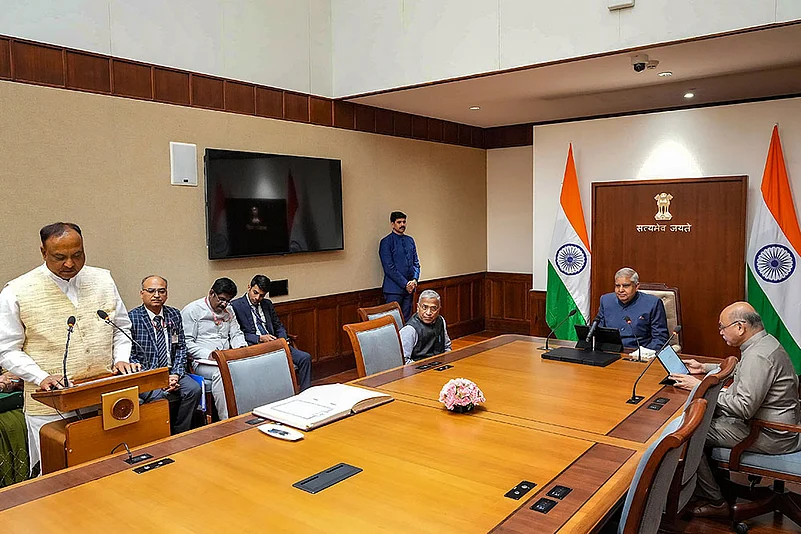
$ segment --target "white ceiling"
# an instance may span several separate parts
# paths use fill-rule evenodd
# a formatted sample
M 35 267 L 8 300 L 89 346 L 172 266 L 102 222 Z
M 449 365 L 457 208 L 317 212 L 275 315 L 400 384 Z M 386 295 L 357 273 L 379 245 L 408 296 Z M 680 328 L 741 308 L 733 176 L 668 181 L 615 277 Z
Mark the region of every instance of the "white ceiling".
M 801 24 L 671 45 L 659 46 L 640 51 L 660 61 L 657 69 L 634 73 L 630 59 L 634 52 L 611 55 L 505 73 L 393 91 L 349 99 L 358 103 L 483 127 L 489 127 L 679 107 L 801 93 Z M 691 101 L 682 96 L 691 88 L 696 95 Z M 656 73 L 671 70 L 674 76 L 661 78 Z M 469 106 L 481 106 L 479 111 L 470 111 Z

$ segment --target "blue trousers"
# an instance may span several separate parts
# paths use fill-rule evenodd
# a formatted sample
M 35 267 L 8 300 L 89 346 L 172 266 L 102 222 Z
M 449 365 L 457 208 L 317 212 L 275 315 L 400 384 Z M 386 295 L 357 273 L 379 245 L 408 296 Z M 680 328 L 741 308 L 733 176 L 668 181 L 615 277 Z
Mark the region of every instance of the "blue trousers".
M 403 313 L 404 323 L 408 321 L 412 315 L 413 293 L 404 292 L 403 294 L 384 293 L 385 302 L 389 303 L 392 302 L 398 302 Z

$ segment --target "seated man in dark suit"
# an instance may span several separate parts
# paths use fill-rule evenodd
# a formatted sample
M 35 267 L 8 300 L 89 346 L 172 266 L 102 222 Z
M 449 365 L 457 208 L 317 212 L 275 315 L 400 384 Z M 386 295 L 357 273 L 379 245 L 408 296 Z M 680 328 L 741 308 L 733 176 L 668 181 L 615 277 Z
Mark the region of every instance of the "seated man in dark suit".
M 288 339 L 287 333 L 270 300 L 265 298 L 269 292 L 270 284 L 270 279 L 263 275 L 256 275 L 249 284 L 247 293 L 243 296 L 230 302 L 238 322 L 248 344 L 252 345 L 280 338 Z M 311 386 L 311 355 L 293 346 L 290 346 L 291 357 L 297 369 L 297 377 L 301 391 Z
M 131 335 L 139 343 L 132 346 L 131 362 L 141 364 L 142 370 L 170 367 L 169 386 L 165 389 L 140 393 L 140 401 L 145 403 L 165 398 L 170 402 L 171 428 L 173 435 L 190 429 L 192 417 L 201 397 L 201 385 L 186 373 L 186 345 L 180 310 L 165 305 L 167 298 L 167 281 L 159 276 L 152 275 L 143 279 L 140 293 L 143 304 L 129 311 L 129 316 L 132 322 Z
M 667 325 L 667 320 L 664 305 L 660 299 L 652 295 L 638 292 L 639 282 L 639 274 L 631 268 L 624 267 L 615 274 L 615 292 L 602 295 L 598 314 L 599 326 L 618 329 L 625 347 L 637 348 L 637 340 L 642 347 L 654 350 L 660 349 L 668 339 L 669 335 Z M 627 323 L 626 317 L 632 322 Z

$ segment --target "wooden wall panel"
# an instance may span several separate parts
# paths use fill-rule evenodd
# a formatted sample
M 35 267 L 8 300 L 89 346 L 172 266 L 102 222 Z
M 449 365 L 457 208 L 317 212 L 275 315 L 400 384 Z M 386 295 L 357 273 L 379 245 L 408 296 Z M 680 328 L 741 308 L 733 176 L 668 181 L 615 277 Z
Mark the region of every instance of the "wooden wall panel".
M 113 92 L 116 95 L 135 98 L 149 99 L 153 99 L 152 68 L 149 66 L 132 62 L 113 59 L 112 64 Z
M 11 63 L 10 40 L 6 39 L 0 39 L 0 78 L 10 79 L 12 75 L 11 70 Z
M 471 145 L 475 148 L 479 148 L 484 149 L 484 129 L 477 127 L 473 127 L 471 134 Z
M 532 282 L 532 275 L 528 274 L 505 273 L 487 272 L 485 280 L 485 325 L 487 330 L 509 333 L 529 334 L 531 329 L 530 318 L 529 292 Z
M 533 124 L 515 125 L 484 129 L 485 148 L 489 149 L 522 146 L 529 146 L 533 144 Z
M 355 115 L 354 106 L 351 102 L 338 101 L 334 101 L 334 126 L 339 128 L 354 129 L 355 121 Z
M 369 106 L 359 105 L 355 105 L 355 129 L 364 132 L 375 132 L 375 108 Z
M 412 137 L 412 116 L 408 114 L 396 112 L 394 116 L 394 127 L 395 135 L 403 137 Z
M 11 44 L 14 69 L 14 80 L 54 86 L 65 86 L 64 63 L 64 50 L 49 46 L 16 41 Z
M 310 123 L 326 126 L 333 126 L 333 103 L 331 100 L 312 96 L 310 99 Z
M 415 115 L 412 115 L 412 137 L 419 139 L 427 139 L 428 135 L 428 118 Z
M 189 74 L 185 72 L 181 72 L 173 70 L 156 67 L 153 74 L 154 78 L 154 99 L 161 102 L 185 105 L 189 105 L 190 101 L 189 96 Z
M 284 117 L 290 120 L 302 122 L 309 122 L 309 96 L 288 92 L 284 92 Z
M 255 114 L 255 87 L 250 84 L 227 81 L 224 82 L 224 94 L 225 110 L 233 112 L 252 115 Z
M 550 330 L 546 318 L 546 291 L 530 290 L 529 293 L 530 335 L 544 337 L 548 335 Z
M 103 93 L 111 93 L 110 59 L 105 57 L 68 51 L 66 53 L 66 83 L 67 87 L 87 91 Z
M 592 315 L 597 312 L 600 295 L 613 290 L 613 274 L 624 265 L 638 270 L 641 282 L 661 282 L 680 290 L 683 327 L 683 347 L 685 353 L 709 356 L 726 356 L 738 352 L 722 343 L 717 328 L 719 312 L 728 304 L 744 298 L 747 176 L 732 177 L 712 177 L 693 179 L 599 182 L 593 183 L 592 214 Z M 657 205 L 654 196 L 662 192 L 670 193 L 673 197 L 668 209 L 673 219 L 666 221 L 656 221 Z M 637 231 L 637 225 L 649 225 L 664 224 L 664 231 Z M 671 225 L 681 225 L 691 223 L 690 232 L 671 231 Z M 626 199 L 627 209 L 619 209 L 621 197 Z
M 260 87 L 256 87 L 256 114 L 260 116 L 274 118 L 283 118 L 284 114 L 284 93 L 279 90 Z
M 205 76 L 196 75 L 192 75 L 192 92 L 191 96 L 193 105 L 200 107 L 219 110 L 224 109 L 224 80 Z
M 441 120 L 429 118 L 428 121 L 428 132 L 427 136 L 429 140 L 434 141 L 441 142 L 443 139 L 443 121 Z
M 471 146 L 472 142 L 472 129 L 470 126 L 459 124 L 458 127 L 458 144 L 466 146 Z
M 443 127 L 443 142 L 453 144 L 458 144 L 458 124 L 451 122 L 444 122 Z
M 326 359 L 335 358 L 341 351 L 340 343 L 341 339 L 338 329 L 317 326 L 317 343 L 315 348 L 320 356 L 321 361 Z M 338 319 L 338 310 L 336 304 L 325 307 L 317 308 L 316 313 L 316 325 L 336 325 L 341 324 Z
M 394 111 L 379 108 L 375 108 L 375 129 L 376 133 L 388 135 L 394 135 Z

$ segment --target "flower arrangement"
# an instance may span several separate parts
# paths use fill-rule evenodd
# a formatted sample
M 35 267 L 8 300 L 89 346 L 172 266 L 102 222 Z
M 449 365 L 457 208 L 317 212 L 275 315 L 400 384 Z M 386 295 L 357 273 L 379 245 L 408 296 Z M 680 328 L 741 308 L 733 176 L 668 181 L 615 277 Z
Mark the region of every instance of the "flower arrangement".
M 448 381 L 441 390 L 439 397 L 439 401 L 443 403 L 448 410 L 459 412 L 464 412 L 472 410 L 474 406 L 478 405 L 486 401 L 482 392 L 474 382 L 463 378 L 456 378 Z

